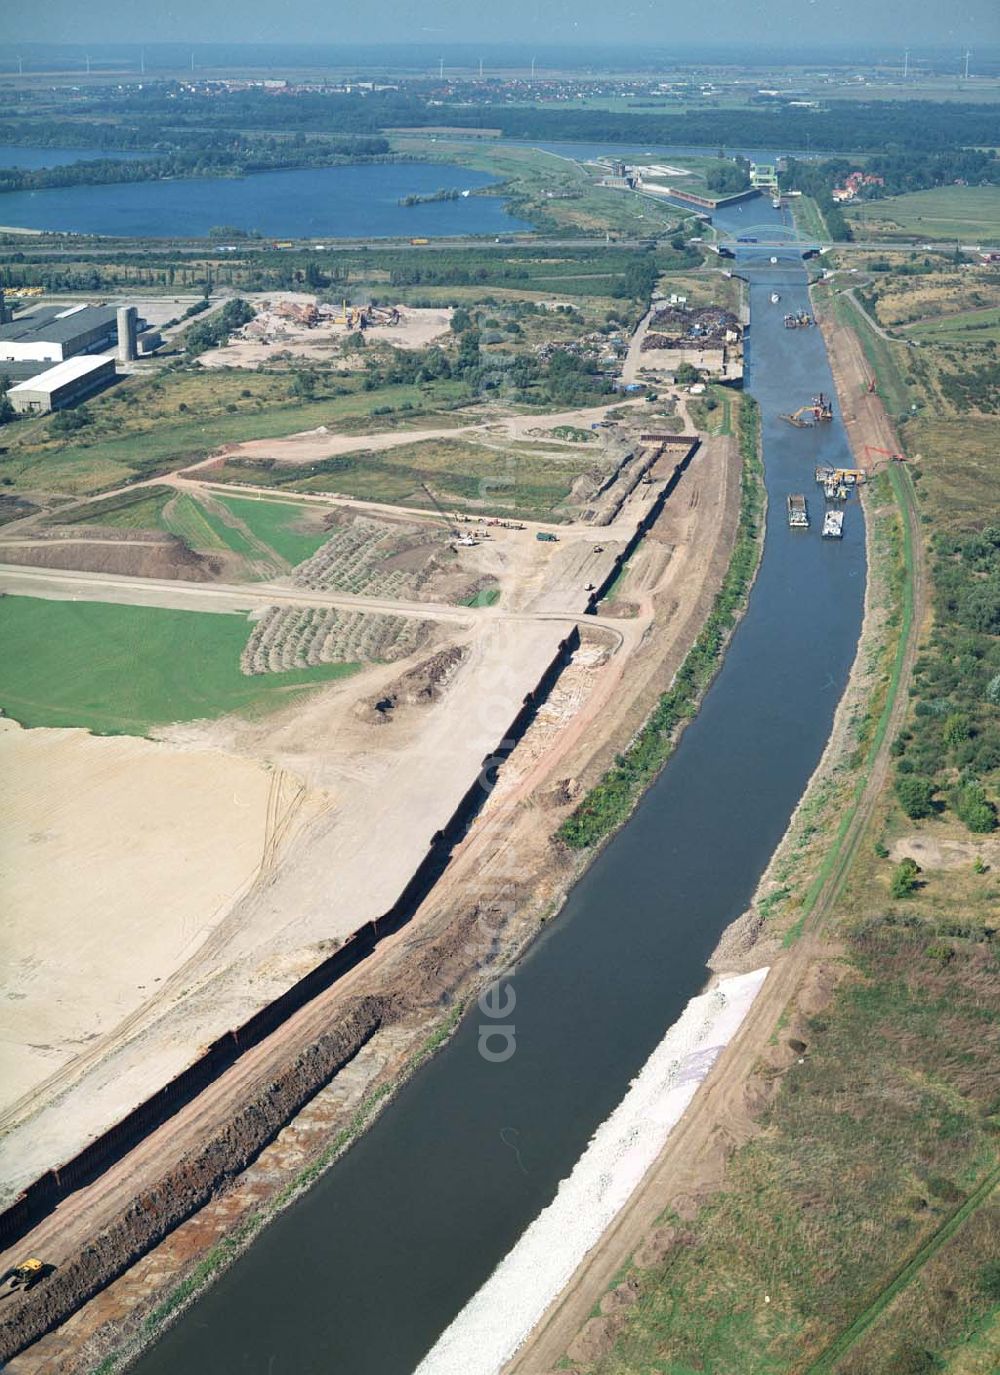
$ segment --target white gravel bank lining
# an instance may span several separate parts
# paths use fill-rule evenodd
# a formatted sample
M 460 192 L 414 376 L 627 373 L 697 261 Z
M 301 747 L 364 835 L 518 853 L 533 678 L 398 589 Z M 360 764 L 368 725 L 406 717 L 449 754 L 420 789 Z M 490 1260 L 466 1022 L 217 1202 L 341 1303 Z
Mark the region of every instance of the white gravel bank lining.
M 722 1050 L 736 1033 L 769 971 L 765 968 L 721 980 L 711 991 L 693 999 L 650 1057 L 618 1107 L 598 1129 L 568 1179 L 561 1182 L 554 1201 L 532 1222 L 508 1255 L 450 1325 L 418 1367 L 415 1375 L 497 1375 L 524 1341 L 636 1189 Z

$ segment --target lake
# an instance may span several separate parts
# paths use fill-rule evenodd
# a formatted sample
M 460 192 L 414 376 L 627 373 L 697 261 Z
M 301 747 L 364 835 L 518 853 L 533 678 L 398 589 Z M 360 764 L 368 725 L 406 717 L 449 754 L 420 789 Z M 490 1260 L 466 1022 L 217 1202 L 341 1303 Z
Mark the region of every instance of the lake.
M 416 162 L 397 162 L 262 172 L 241 177 L 197 178 L 127 184 L 87 185 L 0 194 L 0 224 L 21 228 L 131 237 L 204 237 L 212 227 L 226 225 L 276 238 L 435 237 L 454 235 L 496 235 L 532 229 L 531 225 L 506 213 L 504 198 L 475 196 L 406 207 L 397 204 L 402 196 L 431 194 L 441 187 L 474 190 L 497 184 L 493 175 L 464 168 Z M 53 157 L 57 150 L 15 150 Z
M 78 162 L 105 159 L 120 161 L 147 158 L 154 155 L 146 151 L 128 151 L 87 148 L 64 148 L 56 147 L 34 148 L 0 144 L 0 168 L 16 168 L 30 170 L 61 166 Z

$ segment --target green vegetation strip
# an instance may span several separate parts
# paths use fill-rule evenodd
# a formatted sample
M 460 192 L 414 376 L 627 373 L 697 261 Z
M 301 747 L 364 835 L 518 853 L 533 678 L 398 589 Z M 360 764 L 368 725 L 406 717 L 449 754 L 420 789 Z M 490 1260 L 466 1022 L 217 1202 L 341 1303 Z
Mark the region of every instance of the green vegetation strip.
M 821 1357 L 806 1370 L 805 1375 L 826 1375 L 878 1318 L 895 1298 L 961 1226 L 990 1196 L 1000 1182 L 1000 1166 L 996 1166 L 984 1179 L 970 1196 L 897 1273 L 891 1282 L 883 1289 L 875 1300 L 826 1350 Z
M 239 660 L 250 630 L 245 616 L 9 596 L 0 599 L 0 636 L 9 649 L 0 662 L 0 707 L 25 727 L 84 727 L 98 734 L 146 735 L 154 726 L 199 719 L 214 719 L 230 712 L 255 713 L 272 710 L 290 701 L 289 689 L 306 689 L 356 671 L 356 664 L 334 664 L 277 674 L 243 675 Z
M 717 671 L 728 639 L 745 604 L 758 566 L 762 544 L 761 521 L 764 494 L 759 446 L 759 411 L 751 397 L 741 400 L 740 433 L 742 499 L 737 534 L 728 570 L 709 617 L 671 685 L 631 744 L 559 829 L 558 835 L 571 848 L 582 849 L 594 845 L 628 817 L 642 792 L 660 770 L 675 746 L 679 728 L 695 714 L 702 696 Z
M 303 528 L 303 522 L 310 514 L 309 508 L 284 501 L 274 501 L 250 498 L 219 496 L 218 500 L 262 542 L 293 566 L 305 561 L 329 538 L 329 533 L 322 530 L 310 530 Z
M 891 465 L 887 472 L 901 517 L 904 573 L 901 595 L 900 631 L 884 705 L 868 748 L 864 763 L 830 849 L 805 897 L 798 920 L 785 936 L 784 945 L 789 946 L 799 937 L 821 894 L 837 867 L 841 867 L 841 877 L 846 876 L 846 865 L 853 847 L 845 849 L 845 842 L 856 816 L 874 764 L 885 738 L 895 705 L 908 643 L 913 627 L 914 599 L 914 555 L 911 526 L 906 514 L 914 499 L 909 474 L 903 474 L 898 465 Z

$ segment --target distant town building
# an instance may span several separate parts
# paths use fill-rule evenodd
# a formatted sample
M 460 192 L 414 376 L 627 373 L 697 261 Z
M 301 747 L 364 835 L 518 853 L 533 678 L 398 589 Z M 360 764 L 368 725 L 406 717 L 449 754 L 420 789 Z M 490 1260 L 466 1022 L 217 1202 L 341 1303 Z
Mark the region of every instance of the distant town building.
M 865 188 L 884 187 L 885 182 L 883 177 L 865 173 L 855 170 L 846 177 L 843 186 L 833 188 L 831 194 L 834 201 L 842 203 L 849 202 L 859 197 Z

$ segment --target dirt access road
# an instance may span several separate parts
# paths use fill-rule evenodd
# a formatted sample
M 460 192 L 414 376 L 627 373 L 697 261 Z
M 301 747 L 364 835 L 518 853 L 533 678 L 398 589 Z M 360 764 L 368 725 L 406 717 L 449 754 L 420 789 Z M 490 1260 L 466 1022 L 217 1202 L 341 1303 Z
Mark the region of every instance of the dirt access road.
M 228 1125 L 254 1092 L 312 1047 L 360 997 L 373 997 L 391 1008 L 394 1024 L 376 1033 L 370 1052 L 397 1074 L 428 1033 L 428 1021 L 440 1016 L 442 993 L 463 998 L 492 975 L 478 923 L 489 902 L 516 883 L 518 899 L 501 917 L 495 959 L 506 961 L 536 933 L 577 873 L 577 858 L 553 847 L 550 838 L 582 789 L 590 785 L 627 741 L 694 641 L 726 570 L 739 507 L 739 457 L 731 439 L 708 439 L 630 565 L 623 587 L 639 614 L 627 618 L 628 643 L 593 662 L 594 644 L 611 649 L 606 631 L 589 617 L 591 663 L 567 671 L 575 693 L 558 719 L 538 720 L 503 769 L 504 780 L 409 926 L 380 946 L 372 957 L 267 1040 L 136 1151 L 87 1188 L 71 1196 L 16 1249 L 47 1255 L 66 1268 L 139 1193 L 151 1191 L 175 1162 L 224 1132 L 221 1165 L 234 1142 Z M 350 1122 L 356 1106 L 326 1110 L 318 1139 L 303 1128 L 307 1144 L 289 1149 L 298 1120 L 264 1152 L 251 1172 L 156 1244 L 149 1254 L 60 1328 L 10 1365 L 18 1375 L 90 1370 L 120 1339 L 121 1325 L 137 1324 L 221 1236 L 290 1181 L 308 1160 Z M 319 716 L 309 730 L 313 738 L 330 733 Z M 384 1080 L 361 1085 L 367 1093 Z M 579 780 L 568 793 L 566 779 Z
M 747 1017 L 671 1135 L 661 1155 L 601 1243 L 588 1255 L 521 1351 L 507 1366 L 504 1375 L 537 1375 L 556 1370 L 626 1260 L 642 1246 L 668 1208 L 691 1208 L 722 1183 L 728 1154 L 757 1131 L 749 1091 L 754 1071 L 785 1011 L 798 994 L 809 971 L 829 953 L 824 933 L 878 798 L 886 784 L 891 764 L 890 745 L 907 717 L 909 688 L 927 606 L 927 582 L 916 497 L 907 471 L 901 470 L 902 512 L 913 551 L 911 577 L 912 613 L 900 651 L 897 686 L 888 706 L 887 725 L 846 830 L 834 847 L 831 865 L 798 940 L 778 956 Z M 900 452 L 898 439 L 878 397 L 867 393 L 868 368 L 853 332 L 825 321 L 823 326 L 842 410 L 859 468 L 866 443 Z M 858 673 L 864 654 L 861 648 L 853 672 Z

